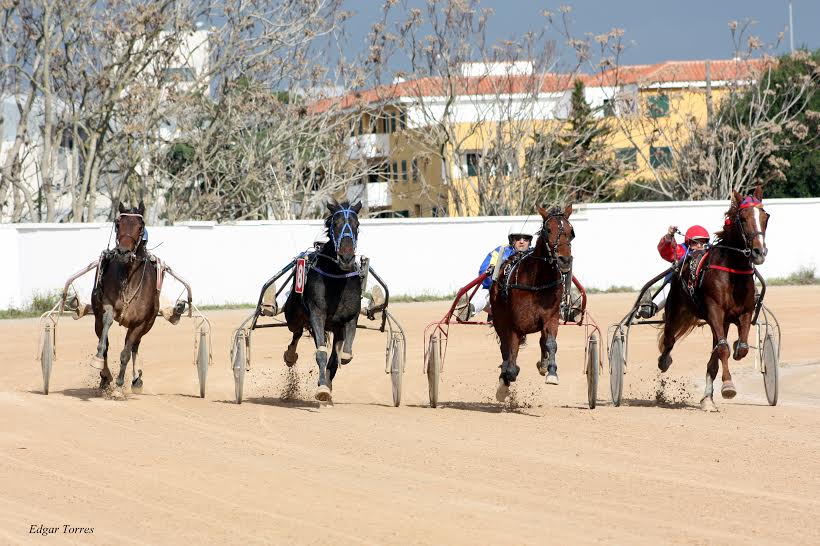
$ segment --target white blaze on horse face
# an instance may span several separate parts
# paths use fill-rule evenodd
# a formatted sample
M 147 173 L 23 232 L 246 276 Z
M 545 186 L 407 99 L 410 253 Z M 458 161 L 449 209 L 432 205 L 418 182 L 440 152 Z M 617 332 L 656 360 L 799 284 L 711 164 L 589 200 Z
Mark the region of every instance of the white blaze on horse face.
M 753 216 L 755 224 L 755 228 L 756 232 L 755 238 L 760 237 L 760 243 L 762 248 L 765 248 L 765 242 L 764 237 L 761 226 L 760 219 L 760 208 L 756 207 L 752 208 Z

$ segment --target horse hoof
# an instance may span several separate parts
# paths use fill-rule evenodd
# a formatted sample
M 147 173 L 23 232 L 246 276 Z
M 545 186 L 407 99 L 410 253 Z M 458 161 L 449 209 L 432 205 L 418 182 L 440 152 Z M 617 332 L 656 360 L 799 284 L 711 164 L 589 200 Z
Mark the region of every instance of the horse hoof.
M 507 386 L 501 378 L 499 381 L 496 393 L 496 397 L 497 401 L 501 402 L 505 402 L 510 393 L 510 389 L 508 385 Z
M 328 403 L 332 401 L 332 397 L 331 390 L 328 386 L 324 385 L 320 385 L 317 390 L 315 397 L 317 401 L 324 403 Z
M 542 364 L 543 361 L 537 361 L 536 366 L 540 375 L 545 376 L 547 372 L 547 367 Z
M 713 399 L 710 397 L 705 397 L 700 401 L 700 406 L 703 411 L 710 412 L 718 412 L 719 410 Z
M 138 378 L 132 382 L 131 387 L 131 392 L 135 394 L 142 394 L 143 390 L 143 381 L 140 379 L 142 378 Z
M 342 365 L 346 365 L 351 362 L 353 357 L 352 353 L 349 353 L 343 352 L 339 354 L 339 358 Z
M 749 349 L 749 345 L 746 343 L 742 343 L 736 340 L 734 347 L 733 356 L 734 360 L 738 361 L 742 359 L 747 356 Z
M 293 352 L 289 349 L 284 352 L 284 361 L 287 366 L 291 367 L 297 363 L 298 357 L 298 353 L 294 350 Z
M 731 399 L 735 397 L 737 393 L 736 389 L 732 381 L 724 381 L 721 390 L 721 394 L 723 398 L 727 399 Z
M 559 379 L 557 375 L 553 373 L 546 376 L 546 384 L 551 385 L 558 385 L 559 383 Z
M 658 360 L 658 367 L 661 372 L 666 372 L 672 364 L 672 360 L 671 355 L 667 354 L 663 355 L 662 353 Z

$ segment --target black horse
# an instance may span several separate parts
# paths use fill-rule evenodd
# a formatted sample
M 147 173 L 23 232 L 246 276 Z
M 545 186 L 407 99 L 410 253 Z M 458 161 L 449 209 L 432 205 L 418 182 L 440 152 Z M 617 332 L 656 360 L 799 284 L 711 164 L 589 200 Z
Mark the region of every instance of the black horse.
M 123 350 L 120 354 L 120 367 L 116 382 L 117 387 L 122 387 L 129 359 L 133 359 L 135 366 L 141 338 L 150 331 L 155 321 L 160 305 L 157 279 L 158 273 L 156 265 L 150 258 L 142 238 L 145 228 L 144 215 L 145 205 L 141 201 L 139 207 L 128 210 L 120 203 L 119 213 L 115 222 L 117 247 L 106 252 L 101 257 L 90 302 L 95 316 L 95 330 L 99 340 L 96 358 L 102 365 L 100 389 L 106 389 L 113 378 L 108 366 L 108 332 L 114 320 L 128 329 Z M 142 371 L 138 376 L 134 368 L 132 391 L 137 392 L 142 388 Z
M 352 347 L 361 308 L 362 279 L 354 261 L 359 227 L 358 213 L 362 203 L 351 205 L 346 201 L 340 204 L 334 200 L 327 204 L 330 213 L 325 222 L 329 240 L 317 254 L 315 261 L 307 271 L 303 294 L 292 291 L 285 304 L 284 311 L 289 330 L 294 334 L 284 356 L 287 365 L 293 365 L 297 358 L 296 348 L 305 328 L 310 331 L 316 346 L 316 360 L 319 370 L 318 388 L 315 399 L 324 402 L 331 402 L 332 381 L 338 369 L 339 361 L 343 366 L 353 360 Z M 333 346 L 328 358 L 328 333 L 333 333 Z

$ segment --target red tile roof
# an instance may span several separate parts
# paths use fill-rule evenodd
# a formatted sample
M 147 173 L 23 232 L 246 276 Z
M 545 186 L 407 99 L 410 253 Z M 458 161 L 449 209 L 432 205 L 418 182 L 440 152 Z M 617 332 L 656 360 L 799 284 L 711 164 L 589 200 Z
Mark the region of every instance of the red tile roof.
M 510 94 L 530 92 L 556 92 L 570 89 L 575 78 L 581 79 L 586 86 L 640 85 L 645 86 L 661 83 L 682 82 L 700 82 L 706 79 L 706 61 L 668 61 L 651 65 L 626 65 L 594 74 L 556 74 L 468 77 L 456 77 L 450 83 L 454 86 L 453 93 L 460 95 Z M 450 96 L 451 92 L 445 90 L 448 81 L 443 78 L 425 77 L 350 93 L 343 96 L 316 101 L 309 110 L 320 113 L 332 108 L 347 109 L 396 100 L 402 97 L 427 96 Z M 760 59 L 747 60 L 711 60 L 711 81 L 750 79 L 771 61 Z

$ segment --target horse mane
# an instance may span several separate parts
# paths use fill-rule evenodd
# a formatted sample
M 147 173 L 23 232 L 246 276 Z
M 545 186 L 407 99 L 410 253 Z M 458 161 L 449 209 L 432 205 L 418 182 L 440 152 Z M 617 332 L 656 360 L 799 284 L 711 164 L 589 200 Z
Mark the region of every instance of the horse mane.
M 730 207 L 724 214 L 724 228 L 714 233 L 717 240 L 724 240 L 731 239 L 735 231 L 733 218 L 737 212 L 737 208 L 733 203 Z

